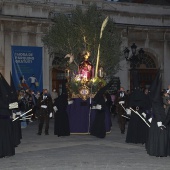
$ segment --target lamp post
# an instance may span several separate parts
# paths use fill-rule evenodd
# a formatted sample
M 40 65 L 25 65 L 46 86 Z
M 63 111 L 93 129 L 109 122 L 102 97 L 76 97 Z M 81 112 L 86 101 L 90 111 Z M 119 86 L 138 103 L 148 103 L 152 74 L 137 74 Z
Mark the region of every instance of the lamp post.
M 126 61 L 130 62 L 130 65 L 131 69 L 130 69 L 132 81 L 133 86 L 130 87 L 136 88 L 139 87 L 139 83 L 140 85 L 139 81 L 140 77 L 138 73 L 138 69 L 137 71 L 136 66 L 138 63 L 138 62 L 142 61 L 144 56 L 144 51 L 141 47 L 140 50 L 139 48 L 138 55 L 136 51 L 137 47 L 135 43 L 133 43 L 131 47 L 131 50 L 132 54 L 129 58 L 129 54 L 130 50 L 126 47 L 124 51 L 124 56 L 126 60 Z
M 124 51 L 124 56 L 127 62 L 128 61 L 129 61 L 132 68 L 133 69 L 137 68 L 136 67 L 136 64 L 143 59 L 144 53 L 144 51 L 141 47 L 140 50 L 139 49 L 138 54 L 136 54 L 137 52 L 136 51 L 137 47 L 135 43 L 133 43 L 131 47 L 132 54 L 133 55 L 129 57 L 129 54 L 130 50 L 126 47 Z

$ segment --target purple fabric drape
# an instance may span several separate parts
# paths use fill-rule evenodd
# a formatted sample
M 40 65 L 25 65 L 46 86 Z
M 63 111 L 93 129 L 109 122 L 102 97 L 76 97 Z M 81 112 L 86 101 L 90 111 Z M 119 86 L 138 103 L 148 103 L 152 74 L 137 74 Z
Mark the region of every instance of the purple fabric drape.
M 96 112 L 95 110 L 90 110 L 90 106 L 89 99 L 88 99 L 85 101 L 84 101 L 80 98 L 75 98 L 73 104 L 69 105 L 68 106 L 67 110 L 69 119 L 70 129 L 70 133 L 89 133 L 90 129 L 91 126 L 94 120 Z M 105 118 L 105 120 L 106 132 L 110 132 L 112 124 L 111 121 L 111 115 L 109 109 L 106 109 Z

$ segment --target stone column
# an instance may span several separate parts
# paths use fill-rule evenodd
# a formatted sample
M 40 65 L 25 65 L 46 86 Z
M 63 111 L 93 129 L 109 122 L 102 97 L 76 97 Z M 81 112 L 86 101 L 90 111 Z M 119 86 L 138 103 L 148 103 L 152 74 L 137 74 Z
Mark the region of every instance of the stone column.
M 1 21 L 0 26 L 0 41 L 1 39 L 0 44 L 0 72 L 3 76 L 4 74 L 4 73 L 5 67 L 4 69 L 5 65 L 5 61 L 4 50 L 4 35 L 3 24 Z
M 149 46 L 149 40 L 148 33 L 147 31 L 147 36 L 145 42 L 145 46 L 143 46 L 147 49 Z
M 170 74 L 169 76 L 170 70 L 169 64 L 170 62 L 170 55 L 169 57 L 170 51 L 170 42 L 167 41 L 165 35 L 166 37 L 166 33 L 165 32 L 164 41 L 164 50 L 163 63 L 164 61 L 163 66 L 164 73 L 163 76 L 163 81 L 164 79 L 163 84 L 163 88 L 167 88 L 168 86 L 169 84 L 170 86 Z
M 43 53 L 42 52 L 43 68 L 42 66 L 43 72 L 43 88 L 48 89 L 50 92 L 50 80 L 51 82 L 50 77 L 49 61 L 49 56 L 48 51 L 44 46 L 41 39 L 42 39 L 43 32 L 42 34 L 41 29 L 42 25 L 40 23 L 38 26 L 37 24 L 37 28 L 36 41 L 36 46 L 41 47 L 42 47 Z
M 4 36 L 4 41 L 5 49 L 4 47 L 5 51 L 4 49 L 5 53 L 5 69 L 4 76 L 7 82 L 10 83 L 10 69 L 12 68 L 11 55 L 11 32 L 6 32 Z
M 121 86 L 124 87 L 125 91 L 126 90 L 130 89 L 130 79 L 129 66 L 127 62 L 124 58 L 124 56 L 120 56 L 122 57 L 122 61 L 120 63 L 121 70 L 119 70 L 119 71 L 115 76 L 120 78 Z M 122 37 L 122 40 L 121 51 L 123 51 L 125 47 L 128 47 L 128 38 L 126 37 Z
M 47 48 L 43 47 L 43 88 L 45 88 L 49 90 L 50 92 L 50 85 L 49 87 L 50 83 L 50 79 L 49 72 L 50 72 L 49 65 L 49 57 Z
M 24 46 L 28 46 L 28 34 L 27 27 L 27 23 L 23 23 L 23 26 L 21 30 L 22 30 L 22 36 L 21 45 Z

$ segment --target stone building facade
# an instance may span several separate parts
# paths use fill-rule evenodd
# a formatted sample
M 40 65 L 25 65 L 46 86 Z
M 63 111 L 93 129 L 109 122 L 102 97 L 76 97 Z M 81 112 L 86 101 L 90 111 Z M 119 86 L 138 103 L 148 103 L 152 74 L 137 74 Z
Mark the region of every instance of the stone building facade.
M 88 5 L 96 2 L 99 8 L 102 9 L 105 14 L 113 18 L 117 27 L 121 30 L 122 42 L 122 52 L 125 47 L 129 47 L 134 43 L 139 47 L 136 49 L 143 48 L 145 52 L 145 60 L 138 65 L 144 85 L 147 85 L 147 82 L 150 77 L 155 75 L 156 70 L 160 67 L 163 77 L 163 87 L 166 88 L 170 83 L 170 78 L 169 74 L 170 70 L 170 6 L 162 6 L 156 5 L 131 3 L 97 0 L 64 0 L 43 0 L 39 1 L 27 0 L 7 0 L 3 1 L 0 1 L 0 16 L 1 14 L 0 23 L 0 71 L 9 83 L 10 77 L 10 73 L 12 65 L 11 58 L 11 45 L 26 46 L 34 46 L 43 47 L 43 68 L 44 72 L 43 77 L 43 87 L 51 90 L 54 87 L 52 79 L 52 58 L 49 57 L 48 50 L 43 44 L 41 40 L 42 37 L 52 23 L 51 18 L 59 13 L 63 12 L 69 16 L 72 10 L 78 5 L 86 9 Z M 121 61 L 121 69 L 116 76 L 120 76 L 121 84 L 126 89 L 130 89 L 130 65 L 125 59 Z

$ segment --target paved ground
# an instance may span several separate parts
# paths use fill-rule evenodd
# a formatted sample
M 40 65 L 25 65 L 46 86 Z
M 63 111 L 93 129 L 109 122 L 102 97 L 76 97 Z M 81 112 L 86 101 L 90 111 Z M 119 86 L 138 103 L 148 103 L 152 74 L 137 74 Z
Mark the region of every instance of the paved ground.
M 163 158 L 149 156 L 146 152 L 143 145 L 129 144 L 124 143 L 126 134 L 120 134 L 116 118 L 113 122 L 112 132 L 107 135 L 105 139 L 99 139 L 95 137 L 88 135 L 72 135 L 68 137 L 58 137 L 53 135 L 53 120 L 51 120 L 50 135 L 48 136 L 43 135 L 39 136 L 36 135 L 37 129 L 37 122 L 32 123 L 25 129 L 23 129 L 23 138 L 20 145 L 16 149 L 16 155 L 8 158 L 4 158 L 0 159 L 0 170 L 170 170 L 170 157 L 161 157 Z

